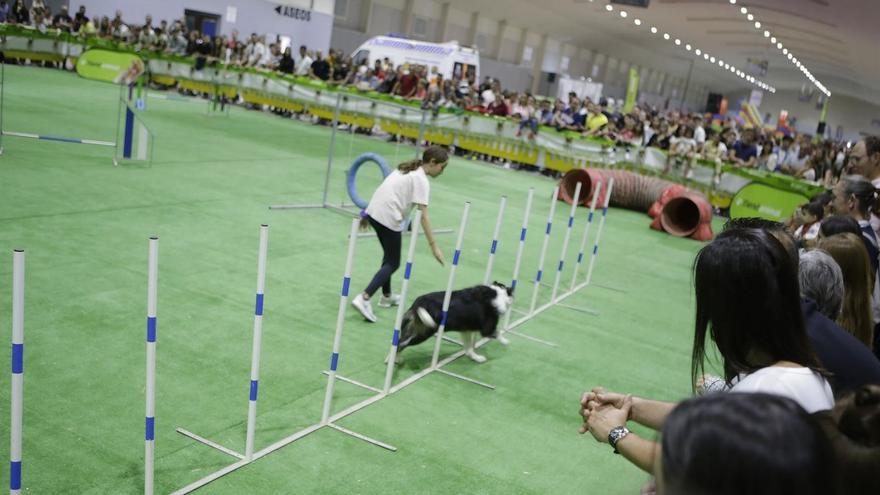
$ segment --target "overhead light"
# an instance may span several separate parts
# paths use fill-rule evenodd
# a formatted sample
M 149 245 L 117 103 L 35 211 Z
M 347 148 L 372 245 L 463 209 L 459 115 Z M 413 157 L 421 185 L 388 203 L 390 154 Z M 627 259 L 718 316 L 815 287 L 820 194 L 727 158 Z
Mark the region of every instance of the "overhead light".
M 721 67 L 725 65 L 722 60 L 719 60 L 718 63 L 719 67 Z
M 726 69 L 730 69 L 730 65 L 726 63 L 724 65 L 725 70 Z
M 709 55 L 708 53 L 704 53 L 704 55 L 703 53 L 704 59 L 708 60 L 709 59 Z
M 783 51 L 783 54 L 789 54 L 789 52 L 787 48 L 785 48 L 781 51 Z M 787 57 L 790 59 L 791 59 L 791 56 Z
M 759 21 L 755 21 L 754 25 L 756 29 L 760 29 L 761 27 L 761 23 Z
M 748 14 L 748 9 L 746 7 L 742 7 L 741 6 L 740 11 L 743 15 Z
M 783 48 L 783 44 L 780 42 L 778 42 L 776 46 L 777 46 L 777 48 L 781 50 Z
M 715 57 L 710 57 L 710 62 L 714 64 L 716 61 Z
M 695 54 L 698 56 L 702 54 L 700 53 L 702 53 L 700 49 L 696 49 L 695 52 Z
M 625 18 L 626 18 L 628 14 L 625 10 L 621 10 L 619 13 L 620 17 Z
M 685 47 L 685 48 L 687 51 L 691 51 L 692 47 L 690 44 L 686 44 Z
M 771 39 L 771 43 L 776 43 L 777 41 L 776 37 L 774 36 L 772 36 Z
M 670 39 L 670 35 L 668 33 L 664 33 L 663 36 L 663 37 L 665 40 L 669 40 Z
M 634 19 L 634 21 L 633 21 L 636 26 L 640 26 L 642 23 L 642 21 L 641 20 L 637 18 L 638 19 Z
M 770 37 L 771 33 L 769 31 L 765 30 L 764 33 L 764 37 Z
M 680 46 L 681 44 L 681 40 L 677 38 L 674 41 L 675 44 Z
M 610 4 L 606 4 L 605 9 L 610 12 L 613 11 L 614 7 Z
M 730 0 L 730 4 L 735 5 L 737 0 Z
M 748 14 L 747 17 L 747 18 L 749 21 L 753 21 L 754 20 L 754 16 L 752 14 Z
M 650 30 L 652 34 L 656 34 L 658 32 L 657 28 L 652 26 Z

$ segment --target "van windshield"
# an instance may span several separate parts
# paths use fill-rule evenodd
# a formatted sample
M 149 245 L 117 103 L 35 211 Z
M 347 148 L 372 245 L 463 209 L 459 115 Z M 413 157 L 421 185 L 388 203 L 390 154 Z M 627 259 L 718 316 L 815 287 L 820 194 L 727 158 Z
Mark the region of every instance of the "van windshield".
M 354 63 L 355 67 L 363 65 L 369 65 L 369 50 L 358 50 L 353 56 Z

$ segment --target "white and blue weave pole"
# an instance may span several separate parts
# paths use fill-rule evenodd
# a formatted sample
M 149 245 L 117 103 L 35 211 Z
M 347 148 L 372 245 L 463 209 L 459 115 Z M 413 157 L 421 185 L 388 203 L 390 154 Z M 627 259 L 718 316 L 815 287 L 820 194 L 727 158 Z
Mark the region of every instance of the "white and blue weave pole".
M 157 323 L 156 313 L 157 309 L 158 265 L 158 237 L 154 236 L 149 239 L 147 326 L 146 349 L 146 388 L 145 449 L 145 495 L 152 495 L 154 490 L 154 465 L 155 409 L 156 349 Z
M 519 244 L 518 244 L 510 287 L 514 294 L 516 294 L 515 290 L 517 286 L 520 269 L 527 233 L 530 214 L 534 192 L 534 188 L 529 188 L 520 234 Z M 506 315 L 503 327 L 505 331 L 509 330 L 511 316 L 513 311 L 511 306 Z
M 438 364 L 440 350 L 443 336 L 446 326 L 449 306 L 454 285 L 456 272 L 460 259 L 463 240 L 469 214 L 470 202 L 466 202 L 464 206 L 454 253 L 452 262 L 450 267 L 447 285 L 442 305 L 441 316 L 441 320 L 436 335 L 431 367 L 436 368 Z
M 528 315 L 533 315 L 535 311 L 539 292 L 543 275 L 543 270 L 547 251 L 551 234 L 556 205 L 558 198 L 559 187 L 557 186 L 553 191 L 548 219 L 545 232 L 545 236 L 539 257 L 538 266 Z
M 410 225 L 411 231 L 410 240 L 404 275 L 401 287 L 399 304 L 394 326 L 390 350 L 383 389 L 383 394 L 390 394 L 391 385 L 398 347 L 401 326 L 404 314 L 406 310 L 406 300 L 409 282 L 412 274 L 412 269 L 414 256 L 422 215 L 422 210 L 416 210 L 415 215 Z
M 601 186 L 596 191 L 592 198 L 586 226 L 582 238 L 577 259 L 575 264 L 574 271 L 570 285 L 569 292 L 573 292 L 576 289 L 578 273 L 583 260 L 594 215 L 595 210 L 600 194 Z
M 329 420 L 334 390 L 344 325 L 344 321 L 348 304 L 348 299 L 351 282 L 351 274 L 359 224 L 359 218 L 354 218 L 352 221 L 348 250 L 337 316 L 336 326 L 329 368 L 328 378 L 323 406 L 321 424 L 326 425 Z
M 567 255 L 567 250 L 571 235 L 574 223 L 575 214 L 579 203 L 582 184 L 579 180 L 576 185 L 567 225 L 562 246 L 556 274 L 551 294 L 550 303 L 556 302 L 558 292 Z
M 12 358 L 11 395 L 10 464 L 10 493 L 16 495 L 21 493 L 22 479 L 22 469 L 23 379 L 24 316 L 25 262 L 25 251 L 20 249 L 15 249 L 13 253 L 13 281 L 12 304 Z
M 261 352 L 265 281 L 267 258 L 269 226 L 263 223 L 260 227 L 260 236 L 258 258 L 257 283 L 255 305 L 250 384 L 246 439 L 245 459 L 250 461 L 253 456 L 255 432 Z
M 496 221 L 495 227 L 493 232 L 493 236 L 486 268 L 483 280 L 483 285 L 488 285 L 491 279 L 494 262 L 494 258 L 497 250 L 499 237 L 507 200 L 507 196 L 502 196 Z
M 604 201 L 602 216 L 597 230 L 596 237 L 590 261 L 585 285 L 589 285 L 590 283 L 599 247 L 601 236 L 606 219 L 612 191 L 614 183 L 614 178 L 609 179 L 609 180 Z

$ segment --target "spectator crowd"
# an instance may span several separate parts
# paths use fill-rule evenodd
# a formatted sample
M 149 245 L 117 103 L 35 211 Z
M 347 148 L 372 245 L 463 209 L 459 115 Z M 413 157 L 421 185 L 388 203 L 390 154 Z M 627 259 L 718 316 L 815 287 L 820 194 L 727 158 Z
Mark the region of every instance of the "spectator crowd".
M 419 102 L 423 108 L 438 111 L 442 108 L 459 109 L 512 120 L 523 138 L 534 139 L 542 128 L 553 128 L 570 134 L 606 138 L 624 147 L 655 147 L 668 152 L 664 173 L 678 172 L 690 178 L 695 160 L 701 159 L 716 163 L 776 172 L 832 186 L 840 179 L 851 149 L 848 143 L 816 138 L 810 135 L 772 129 L 743 128 L 736 119 L 712 120 L 712 115 L 638 106 L 626 114 L 603 99 L 596 101 L 571 93 L 565 98 L 551 99 L 503 88 L 500 80 L 489 77 L 477 82 L 473 77 L 446 77 L 435 67 L 405 64 L 396 66 L 389 60 L 353 60 L 351 56 L 331 48 L 327 54 L 301 46 L 295 52 L 278 37 L 270 40 L 256 32 L 244 38 L 235 30 L 229 35 L 208 36 L 188 27 L 184 19 L 155 23 L 148 14 L 142 24 L 126 23 L 119 9 L 113 18 L 88 15 L 84 5 L 71 17 L 65 5 L 55 14 L 41 0 L 33 0 L 29 8 L 22 0 L 0 0 L 0 21 L 31 27 L 42 32 L 53 30 L 126 43 L 138 50 L 194 58 L 197 69 L 219 62 L 232 66 L 247 67 L 312 78 L 334 85 L 350 86 L 365 91 L 373 91 Z

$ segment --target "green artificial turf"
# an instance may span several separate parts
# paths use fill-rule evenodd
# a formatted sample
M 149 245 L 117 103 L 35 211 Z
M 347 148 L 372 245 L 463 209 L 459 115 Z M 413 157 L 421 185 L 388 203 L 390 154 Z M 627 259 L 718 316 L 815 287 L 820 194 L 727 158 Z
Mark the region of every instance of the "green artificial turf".
M 325 210 L 268 210 L 270 204 L 321 202 L 330 129 L 234 107 L 228 117 L 206 114 L 207 102 L 149 99 L 143 118 L 156 137 L 152 166 L 112 164 L 113 149 L 4 137 L 0 176 L 0 339 L 10 341 L 11 249 L 22 246 L 27 252 L 23 485 L 29 493 L 138 493 L 143 491 L 144 383 L 147 237 L 160 235 L 156 433 L 156 492 L 168 493 L 231 463 L 233 459 L 174 432 L 180 426 L 239 451 L 244 449 L 259 223 L 271 224 L 256 443 L 259 449 L 319 420 L 342 280 L 350 218 Z M 598 317 L 554 306 L 519 330 L 560 344 L 555 349 L 516 337 L 508 348 L 493 342 L 483 348 L 489 362 L 454 361 L 448 369 L 498 386 L 495 392 L 436 373 L 340 421 L 341 425 L 399 447 L 395 454 L 325 428 L 207 486 L 199 493 L 635 493 L 648 477 L 590 437 L 577 435 L 579 394 L 596 385 L 671 401 L 687 396 L 692 319 L 691 262 L 701 243 L 650 230 L 645 213 L 611 209 L 592 281 L 626 292 L 590 285 L 565 302 L 598 310 Z M 481 282 L 501 194 L 509 196 L 493 278 L 509 282 L 528 187 L 536 189 L 516 307 L 528 306 L 554 181 L 454 157 L 443 176 L 433 181 L 430 212 L 434 227 L 457 227 L 465 200 L 472 204 L 456 287 Z M 113 140 L 119 88 L 54 70 L 6 66 L 3 130 Z M 338 372 L 374 386 L 381 386 L 395 311 L 379 308 L 379 324 L 368 324 L 349 310 Z M 337 138 L 330 201 L 343 201 L 345 165 L 357 154 L 373 150 L 395 163 L 413 156 L 413 148 L 340 132 Z M 422 238 L 416 250 L 411 295 L 445 289 L 448 270 L 436 264 Z M 379 264 L 382 252 L 375 238 L 358 240 L 352 287 L 361 290 Z M 544 278 L 553 283 L 569 206 L 558 203 Z M 429 364 L 433 341 L 405 351 L 405 363 L 395 374 L 395 383 Z M 8 458 L 9 374 L 0 377 L 0 456 Z M 371 393 L 340 381 L 336 388 L 335 412 L 368 397 Z M 572 267 L 587 212 L 580 208 L 566 262 Z M 381 175 L 368 165 L 358 182 L 366 197 Z M 455 236 L 442 235 L 439 244 L 451 261 Z M 0 367 L 9 370 L 9 352 L 1 353 Z M 444 343 L 444 356 L 456 349 Z M 539 303 L 550 298 L 544 287 Z

